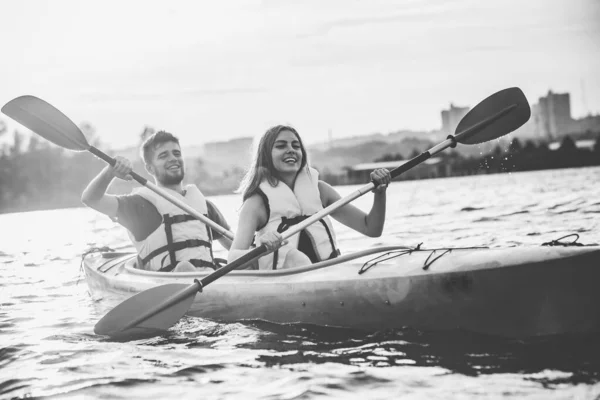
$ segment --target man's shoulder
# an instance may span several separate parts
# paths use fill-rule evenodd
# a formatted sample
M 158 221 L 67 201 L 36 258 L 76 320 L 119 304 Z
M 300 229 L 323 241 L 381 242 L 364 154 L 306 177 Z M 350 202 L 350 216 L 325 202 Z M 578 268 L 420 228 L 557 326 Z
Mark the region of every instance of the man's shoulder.
M 213 220 L 222 218 L 222 215 L 220 211 L 216 205 L 210 200 L 206 199 L 207 213 L 209 217 L 209 218 L 213 219 Z
M 117 221 L 126 228 L 133 234 L 137 241 L 143 240 L 160 225 L 162 218 L 154 205 L 148 200 L 138 194 L 122 195 L 117 197 L 118 201 Z
M 119 203 L 138 204 L 144 204 L 142 203 L 147 202 L 149 201 L 139 194 L 135 193 L 131 193 L 127 194 L 117 195 L 116 197 L 119 202 Z
M 133 212 L 138 213 L 146 211 L 156 211 L 156 208 L 152 202 L 142 196 L 142 195 L 134 193 L 117 196 L 119 212 L 129 213 Z
M 216 206 L 214 202 L 208 199 L 206 199 L 206 204 L 208 209 L 211 210 L 211 209 L 214 210 L 218 211 L 218 207 Z

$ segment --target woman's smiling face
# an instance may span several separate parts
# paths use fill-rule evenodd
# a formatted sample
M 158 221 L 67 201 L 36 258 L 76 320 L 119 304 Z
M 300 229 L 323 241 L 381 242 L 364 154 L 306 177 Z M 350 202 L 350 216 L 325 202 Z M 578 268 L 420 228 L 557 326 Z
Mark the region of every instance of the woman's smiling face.
M 274 143 L 271 154 L 274 168 L 280 174 L 290 173 L 292 172 L 296 173 L 300 170 L 302 163 L 302 151 L 301 144 L 297 136 L 291 130 L 282 130 L 278 135 Z

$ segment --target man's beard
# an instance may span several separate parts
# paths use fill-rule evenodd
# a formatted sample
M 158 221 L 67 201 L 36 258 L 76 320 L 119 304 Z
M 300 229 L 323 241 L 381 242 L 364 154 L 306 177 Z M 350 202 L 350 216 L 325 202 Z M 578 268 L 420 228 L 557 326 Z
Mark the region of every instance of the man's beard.
M 184 177 L 184 172 L 182 171 L 180 175 L 174 176 L 170 175 L 166 173 L 159 177 L 157 177 L 158 182 L 162 185 L 165 186 L 176 185 L 182 182 L 182 181 Z

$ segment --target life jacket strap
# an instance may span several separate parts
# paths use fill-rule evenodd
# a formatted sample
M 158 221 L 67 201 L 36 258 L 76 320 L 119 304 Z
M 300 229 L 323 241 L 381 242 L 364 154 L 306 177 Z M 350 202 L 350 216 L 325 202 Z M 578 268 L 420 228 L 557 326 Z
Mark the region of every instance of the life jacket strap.
M 169 220 L 170 224 L 181 223 L 189 221 L 196 220 L 194 216 L 186 214 L 183 214 L 170 216 L 166 214 L 162 217 Z
M 204 260 L 198 259 L 191 259 L 189 260 L 188 260 L 194 267 L 199 268 L 210 268 L 214 270 L 218 269 L 217 268 L 215 264 Z M 160 269 L 159 272 L 170 272 L 176 267 L 177 263 L 175 264 L 171 264 Z
M 280 233 L 284 232 L 293 226 L 303 221 L 310 216 L 301 215 L 292 218 L 282 217 L 282 221 L 277 228 L 277 232 Z M 328 259 L 332 259 L 337 257 L 342 253 L 336 248 L 331 231 L 324 219 L 320 219 L 319 221 L 324 227 L 328 236 L 332 251 Z M 275 251 L 273 255 L 273 269 L 277 269 L 278 251 Z M 316 249 L 313 249 L 316 257 L 317 251 Z M 308 256 L 310 257 L 312 262 L 317 262 L 317 260 L 312 260 L 312 257 Z
M 282 217 L 282 221 L 279 225 L 277 229 L 277 233 L 281 233 L 289 229 L 290 227 L 295 225 L 303 221 L 309 217 L 310 216 L 299 215 L 301 216 L 294 217 L 292 218 Z
M 170 259 L 171 265 L 176 265 L 177 261 L 176 260 L 175 250 L 173 248 L 173 244 L 172 225 L 174 220 L 175 219 L 168 214 L 164 214 L 163 217 L 164 224 L 167 241 L 167 245 L 166 248 L 168 252 Z M 151 254 L 155 252 L 149 253 Z
M 165 251 L 168 251 L 170 261 L 170 265 L 177 265 L 176 252 L 185 248 L 192 247 L 205 246 L 209 248 L 211 257 L 212 260 L 212 237 L 208 228 L 207 229 L 209 236 L 209 242 L 198 240 L 197 241 L 191 240 L 175 243 L 173 242 L 172 225 L 175 224 L 196 220 L 196 218 L 188 214 L 179 214 L 175 215 L 163 214 L 163 220 L 167 242 L 167 245 L 155 250 L 143 259 L 142 260 L 144 266 L 149 260 Z
M 215 269 L 219 269 L 227 265 L 228 261 L 228 260 L 220 258 L 213 258 L 214 262 Z
M 329 258 L 330 259 L 335 258 L 341 254 L 341 252 L 337 249 L 333 240 L 333 237 L 328 225 L 327 225 L 323 219 L 320 219 L 319 222 L 321 222 L 323 225 L 328 235 L 329 240 L 333 251 Z
M 173 254 L 177 251 L 182 250 L 186 248 L 198 247 L 202 246 L 210 248 L 211 247 L 211 243 L 207 241 L 196 239 L 190 239 L 183 241 L 179 242 L 165 245 L 153 251 L 145 257 L 141 259 L 142 266 L 146 264 L 153 258 L 157 256 L 166 251 L 173 252 Z M 178 261 L 171 259 L 171 265 L 176 265 Z

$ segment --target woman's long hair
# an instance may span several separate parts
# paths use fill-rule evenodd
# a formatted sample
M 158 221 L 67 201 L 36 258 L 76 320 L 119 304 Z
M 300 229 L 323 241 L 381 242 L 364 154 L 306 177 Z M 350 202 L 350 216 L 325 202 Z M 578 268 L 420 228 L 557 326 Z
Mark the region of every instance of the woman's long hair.
M 300 169 L 304 168 L 308 165 L 307 154 L 301 138 L 297 131 L 293 127 L 282 125 L 277 125 L 269 129 L 262 135 L 254 152 L 253 159 L 249 169 L 242 180 L 240 185 L 235 193 L 242 193 L 243 202 L 256 193 L 262 181 L 267 180 L 271 186 L 276 186 L 279 181 L 272 159 L 272 150 L 275 142 L 279 134 L 283 131 L 291 131 L 297 138 L 300 144 L 302 159 Z

